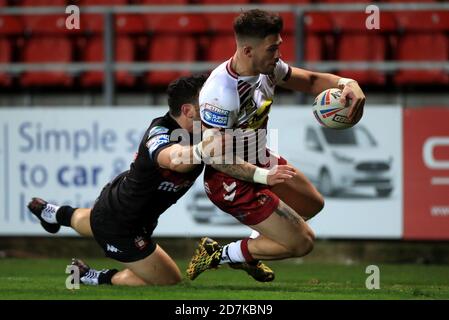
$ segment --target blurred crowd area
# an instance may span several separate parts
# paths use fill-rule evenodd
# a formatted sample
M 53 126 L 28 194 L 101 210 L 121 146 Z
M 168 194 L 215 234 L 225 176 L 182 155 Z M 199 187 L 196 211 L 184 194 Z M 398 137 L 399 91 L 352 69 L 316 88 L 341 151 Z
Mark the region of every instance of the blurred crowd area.
M 394 68 L 386 71 L 374 68 L 367 70 L 352 70 L 339 67 L 338 63 L 359 62 L 390 62 L 411 62 L 417 65 L 432 62 L 448 63 L 449 58 L 449 10 L 443 7 L 445 1 L 418 1 L 388 0 L 381 3 L 442 4 L 441 10 L 418 10 L 380 11 L 380 28 L 367 30 L 366 21 L 368 14 L 363 11 L 306 11 L 303 18 L 303 38 L 298 38 L 294 13 L 289 11 L 280 13 L 284 20 L 283 43 L 281 49 L 283 59 L 294 65 L 298 57 L 298 49 L 303 51 L 304 62 L 318 67 L 320 63 L 339 62 L 323 70 L 356 79 L 371 96 L 374 103 L 393 103 L 413 105 L 449 105 L 449 72 L 447 67 L 427 68 Z M 361 3 L 367 6 L 378 2 L 359 0 L 324 0 L 320 1 L 298 0 L 226 0 L 81 0 L 77 1 L 55 0 L 0 0 L 0 64 L 12 66 L 27 63 L 39 64 L 50 63 L 101 63 L 104 59 L 104 18 L 102 14 L 88 13 L 80 15 L 80 29 L 70 29 L 66 27 L 67 14 L 10 14 L 1 12 L 5 8 L 15 7 L 24 8 L 38 6 L 65 6 L 73 4 L 81 6 L 106 5 L 204 5 L 227 4 L 231 5 L 328 4 Z M 114 61 L 121 63 L 205 63 L 205 72 L 233 55 L 235 48 L 232 26 L 236 13 L 119 13 L 114 15 Z M 103 71 L 84 70 L 30 71 L 26 69 L 0 69 L 0 106 L 15 105 L 57 105 L 63 102 L 75 105 L 101 105 L 104 76 Z M 164 92 L 168 83 L 179 76 L 191 73 L 187 70 L 170 70 L 123 70 L 115 72 L 115 83 L 118 104 L 134 105 L 165 104 Z M 297 96 L 281 90 L 279 104 L 297 103 Z M 302 41 L 302 45 L 296 46 L 298 39 Z

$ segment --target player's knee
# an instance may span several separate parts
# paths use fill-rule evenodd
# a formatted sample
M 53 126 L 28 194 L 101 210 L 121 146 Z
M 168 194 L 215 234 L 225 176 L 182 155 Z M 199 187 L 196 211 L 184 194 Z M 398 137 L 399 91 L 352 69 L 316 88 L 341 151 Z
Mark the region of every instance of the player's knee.
M 319 193 L 317 199 L 317 213 L 318 213 L 323 209 L 325 205 L 325 201 L 323 196 Z
M 180 272 L 177 272 L 172 274 L 168 277 L 167 277 L 162 285 L 175 285 L 181 282 L 182 280 L 182 276 Z
M 292 254 L 295 257 L 300 257 L 304 256 L 308 254 L 313 250 L 314 246 L 315 234 L 311 231 L 309 231 L 304 234 L 298 238 L 294 246 L 291 248 Z
M 314 197 L 312 202 L 313 204 L 312 214 L 313 216 L 317 214 L 324 208 L 325 202 L 324 197 L 319 193 L 317 193 Z

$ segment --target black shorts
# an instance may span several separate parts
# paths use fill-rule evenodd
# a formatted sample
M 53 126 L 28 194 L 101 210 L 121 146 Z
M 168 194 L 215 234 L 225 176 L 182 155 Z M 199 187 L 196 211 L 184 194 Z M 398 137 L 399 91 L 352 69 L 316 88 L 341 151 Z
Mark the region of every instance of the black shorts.
M 91 228 L 95 239 L 102 248 L 106 256 L 118 261 L 127 263 L 141 260 L 152 254 L 156 248 L 156 244 L 152 238 L 152 234 L 157 224 L 157 221 L 150 227 L 129 228 L 125 227 L 118 221 L 114 219 L 114 215 L 103 205 L 102 196 L 100 195 L 93 207 L 91 212 L 90 219 Z

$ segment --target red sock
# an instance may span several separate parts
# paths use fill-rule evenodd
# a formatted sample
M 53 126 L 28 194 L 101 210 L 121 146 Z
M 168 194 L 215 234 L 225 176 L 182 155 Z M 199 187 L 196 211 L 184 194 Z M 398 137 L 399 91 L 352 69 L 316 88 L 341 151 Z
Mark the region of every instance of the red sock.
M 250 240 L 250 238 L 244 238 L 246 239 L 242 239 L 241 243 L 241 247 L 242 253 L 246 261 L 247 262 L 251 262 L 255 260 L 250 253 L 248 249 L 248 240 Z

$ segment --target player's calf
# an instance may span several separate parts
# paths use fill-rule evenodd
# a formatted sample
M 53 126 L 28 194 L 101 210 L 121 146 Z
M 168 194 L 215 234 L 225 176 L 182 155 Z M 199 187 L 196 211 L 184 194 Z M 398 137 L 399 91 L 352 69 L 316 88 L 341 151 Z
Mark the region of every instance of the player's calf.
M 112 285 L 112 277 L 119 271 L 116 269 L 107 269 L 97 270 L 92 268 L 80 259 L 73 258 L 71 265 L 78 267 L 79 271 L 80 278 L 80 282 L 85 285 L 100 285 L 107 284 Z

